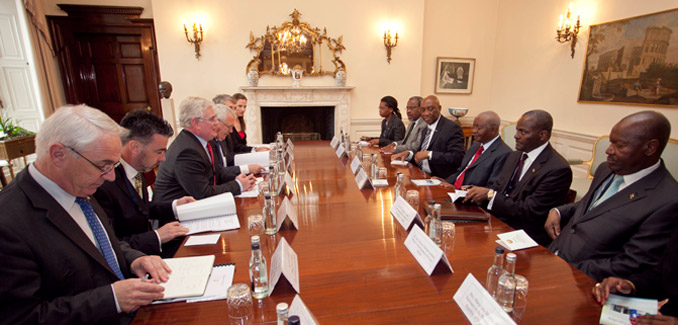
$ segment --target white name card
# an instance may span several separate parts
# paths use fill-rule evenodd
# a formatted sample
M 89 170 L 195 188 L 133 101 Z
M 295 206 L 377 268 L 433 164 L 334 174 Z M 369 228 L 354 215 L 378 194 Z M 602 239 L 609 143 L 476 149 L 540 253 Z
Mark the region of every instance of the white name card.
M 496 302 L 471 273 L 469 273 L 453 297 L 453 298 L 471 324 L 491 325 L 498 324 L 509 324 L 513 325 L 517 324 L 513 320 Z
M 286 278 L 298 294 L 299 292 L 299 276 L 297 255 L 287 242 L 283 236 L 271 258 L 271 270 L 270 268 L 271 276 L 269 286 L 269 292 L 272 293 L 282 274 Z
M 404 199 L 398 195 L 395 201 L 390 210 L 392 215 L 401 225 L 404 229 L 408 230 L 412 224 L 415 219 L 420 225 L 424 224 L 421 218 L 416 210 Z
M 363 166 L 360 166 L 357 173 L 355 177 L 356 184 L 357 184 L 359 189 L 372 189 L 373 187 L 371 183 L 371 181 L 362 167 Z
M 294 180 L 289 172 L 286 172 L 285 175 L 285 184 L 287 185 L 287 189 L 289 194 L 295 194 L 295 184 Z
M 539 246 L 523 229 L 513 231 L 500 234 L 496 235 L 499 239 L 495 241 L 497 243 L 510 251 L 514 251 Z
M 361 165 L 362 164 L 358 157 L 356 156 L 355 156 L 350 165 L 352 171 L 354 175 L 355 175 L 358 169 Z
M 292 151 L 294 148 L 294 146 L 292 140 L 289 138 L 288 138 L 286 143 L 288 148 L 291 148 Z
M 336 152 L 335 152 L 338 158 L 343 158 L 341 157 L 346 156 L 346 152 L 343 144 L 341 144 L 337 147 Z
M 454 272 L 450 264 L 442 250 L 429 238 L 420 227 L 413 227 L 404 243 L 410 252 L 429 276 L 431 275 L 437 265 L 442 261 L 452 273 Z
M 318 324 L 317 320 L 312 314 L 303 302 L 298 294 L 297 294 L 290 305 L 288 315 L 297 315 L 300 319 L 300 323 L 305 325 L 309 324 L 314 325 Z
M 335 148 L 336 149 L 339 143 L 339 139 L 335 136 L 334 136 L 331 141 L 330 143 L 331 147 Z
M 277 230 L 279 231 L 282 225 L 286 218 L 289 218 L 295 229 L 299 230 L 298 226 L 297 207 L 286 197 L 285 197 L 278 210 L 276 218 L 277 218 Z
M 288 158 L 288 160 L 293 161 L 294 159 L 293 148 L 288 146 L 286 149 L 285 153 L 287 154 Z

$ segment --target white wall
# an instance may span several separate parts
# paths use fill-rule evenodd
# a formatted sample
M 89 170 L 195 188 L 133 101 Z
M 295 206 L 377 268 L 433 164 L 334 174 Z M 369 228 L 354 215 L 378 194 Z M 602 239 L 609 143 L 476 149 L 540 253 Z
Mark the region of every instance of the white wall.
M 596 136 L 608 134 L 613 125 L 623 117 L 634 112 L 649 109 L 653 109 L 665 114 L 673 124 L 672 137 L 678 138 L 678 109 L 637 106 L 577 103 L 579 87 L 581 80 L 589 25 L 602 23 L 675 8 L 678 3 L 674 0 L 654 0 L 650 1 L 616 0 L 574 1 L 574 7 L 582 9 L 583 30 L 580 34 L 573 60 L 570 56 L 569 45 L 560 44 L 555 41 L 555 32 L 559 15 L 566 12 L 569 0 L 544 1 L 540 0 L 514 0 L 510 1 L 499 1 L 496 29 L 496 35 L 492 89 L 490 95 L 490 106 L 506 120 L 517 120 L 523 111 L 534 108 L 543 108 L 553 115 L 556 129 Z M 672 42 L 678 42 L 678 35 L 672 35 Z

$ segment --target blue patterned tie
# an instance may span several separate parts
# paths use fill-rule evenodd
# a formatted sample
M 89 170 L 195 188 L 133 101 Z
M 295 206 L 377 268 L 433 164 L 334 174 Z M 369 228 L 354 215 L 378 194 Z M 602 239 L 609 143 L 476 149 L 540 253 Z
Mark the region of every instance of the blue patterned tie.
M 88 199 L 81 197 L 77 197 L 75 201 L 80 206 L 93 233 L 103 256 L 108 264 L 118 277 L 120 280 L 125 279 L 119 267 L 114 252 L 102 226 L 99 221 Z

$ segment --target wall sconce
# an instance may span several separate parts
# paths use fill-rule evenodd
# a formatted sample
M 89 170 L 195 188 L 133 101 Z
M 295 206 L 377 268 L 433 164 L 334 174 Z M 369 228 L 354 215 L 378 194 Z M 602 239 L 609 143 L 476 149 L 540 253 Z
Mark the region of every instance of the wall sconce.
M 193 33 L 192 38 L 189 36 L 189 32 L 185 24 L 184 23 L 184 27 L 186 38 L 189 43 L 194 45 L 195 49 L 195 56 L 198 61 L 201 55 L 200 52 L 200 45 L 203 40 L 203 30 L 202 25 L 198 23 L 196 27 L 196 23 L 193 23 L 192 29 Z
M 577 40 L 577 35 L 581 26 L 580 23 L 580 15 L 578 12 L 576 23 L 573 24 L 571 16 L 572 8 L 572 3 L 570 3 L 569 6 L 565 21 L 563 21 L 563 17 L 564 16 L 560 15 L 560 19 L 558 27 L 557 32 L 556 40 L 561 43 L 571 42 L 571 56 L 573 59 L 575 51 L 575 47 Z
M 391 57 L 391 52 L 392 48 L 396 47 L 398 42 L 399 37 L 397 32 L 396 31 L 395 36 L 393 39 L 390 30 L 386 30 L 384 34 L 384 44 L 386 48 L 387 52 L 387 61 L 390 65 Z

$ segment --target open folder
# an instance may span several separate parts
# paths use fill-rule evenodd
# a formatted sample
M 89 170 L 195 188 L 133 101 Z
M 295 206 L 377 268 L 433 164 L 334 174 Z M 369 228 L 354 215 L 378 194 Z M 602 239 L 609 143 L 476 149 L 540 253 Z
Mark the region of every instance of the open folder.
M 227 192 L 200 200 L 193 202 L 177 206 L 177 214 L 182 226 L 189 229 L 187 235 L 209 231 L 222 231 L 240 228 L 235 202 L 232 194 Z

